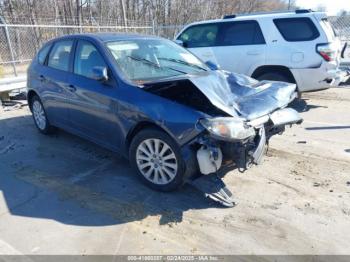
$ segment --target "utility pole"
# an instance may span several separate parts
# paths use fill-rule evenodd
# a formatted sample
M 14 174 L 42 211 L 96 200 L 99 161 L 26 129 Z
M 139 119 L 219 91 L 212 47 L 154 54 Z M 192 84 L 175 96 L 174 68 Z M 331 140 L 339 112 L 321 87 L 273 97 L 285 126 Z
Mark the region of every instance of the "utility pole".
M 288 0 L 288 10 L 290 10 L 291 4 L 291 0 Z
M 124 22 L 124 26 L 127 27 L 127 22 L 126 13 L 124 0 L 120 0 L 122 7 L 123 16 Z

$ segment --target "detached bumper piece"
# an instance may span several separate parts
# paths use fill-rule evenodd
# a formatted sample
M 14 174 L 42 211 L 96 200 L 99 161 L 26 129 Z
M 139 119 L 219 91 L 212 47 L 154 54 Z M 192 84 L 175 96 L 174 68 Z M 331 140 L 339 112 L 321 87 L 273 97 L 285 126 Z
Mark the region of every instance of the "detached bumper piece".
M 212 174 L 208 175 L 204 175 L 192 181 L 189 183 L 200 191 L 204 193 L 205 197 L 209 198 L 214 201 L 217 202 L 226 207 L 234 207 L 236 204 L 233 198 L 233 194 L 231 192 L 226 186 L 224 182 L 215 174 Z
M 270 115 L 270 118 L 274 125 L 275 126 L 290 125 L 297 124 L 301 124 L 303 120 L 302 119 L 298 113 L 293 109 L 289 108 L 286 108 L 276 111 Z
M 342 70 L 341 79 L 339 80 L 339 84 L 337 85 L 342 86 L 349 85 L 350 83 L 350 67 L 345 70 Z

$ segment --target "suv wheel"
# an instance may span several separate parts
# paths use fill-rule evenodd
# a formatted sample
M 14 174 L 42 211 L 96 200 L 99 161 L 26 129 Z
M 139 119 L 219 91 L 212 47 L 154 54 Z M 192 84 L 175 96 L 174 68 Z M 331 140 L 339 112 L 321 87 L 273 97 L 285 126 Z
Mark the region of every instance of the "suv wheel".
M 31 100 L 30 106 L 35 124 L 39 131 L 44 134 L 48 134 L 52 132 L 53 131 L 53 127 L 50 125 L 45 112 L 43 105 L 38 96 L 34 96 Z
M 174 140 L 170 136 L 163 132 L 156 129 L 147 129 L 138 133 L 131 142 L 129 153 L 130 161 L 135 170 L 144 183 L 153 189 L 161 191 L 171 191 L 176 189 L 183 184 L 184 170 L 184 162 L 180 153 L 180 149 Z
M 265 73 L 261 75 L 258 77 L 256 78 L 260 81 L 263 80 L 280 81 L 284 82 L 293 83 L 293 80 L 289 79 L 288 77 L 283 74 L 279 72 L 271 72 L 269 73 Z
M 267 73 L 260 75 L 262 76 L 257 77 L 257 80 L 261 81 L 264 80 L 279 81 L 291 83 L 295 83 L 295 81 L 294 81 L 284 74 L 279 72 L 270 72 L 272 73 Z M 300 93 L 297 87 L 297 94 L 298 94 L 297 98 L 299 99 L 303 98 L 302 97 L 301 91 Z

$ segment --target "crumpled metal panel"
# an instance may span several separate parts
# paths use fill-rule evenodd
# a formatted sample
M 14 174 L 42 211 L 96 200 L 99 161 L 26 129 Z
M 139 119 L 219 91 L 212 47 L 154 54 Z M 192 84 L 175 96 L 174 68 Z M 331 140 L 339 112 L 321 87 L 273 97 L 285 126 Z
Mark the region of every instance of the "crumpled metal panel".
M 297 85 L 283 82 L 267 81 L 258 81 L 252 78 L 242 75 L 219 70 L 217 71 L 210 71 L 209 73 L 190 77 L 189 79 L 209 100 L 215 106 L 234 117 L 241 117 L 250 120 L 266 115 L 280 108 L 286 107 L 291 100 L 295 98 L 296 86 Z
M 301 123 L 303 121 L 299 114 L 293 109 L 289 108 L 286 108 L 279 110 L 271 114 L 270 117 L 274 125 L 277 126 L 289 124 Z

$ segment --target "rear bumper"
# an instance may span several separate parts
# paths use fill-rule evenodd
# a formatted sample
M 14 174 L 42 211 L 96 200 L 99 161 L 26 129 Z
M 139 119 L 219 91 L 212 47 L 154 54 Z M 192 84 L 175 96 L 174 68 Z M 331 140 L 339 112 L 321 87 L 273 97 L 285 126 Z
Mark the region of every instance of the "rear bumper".
M 301 92 L 315 91 L 337 86 L 341 83 L 346 81 L 348 77 L 347 76 L 347 72 L 339 69 L 336 65 L 327 65 L 327 63 L 322 63 L 322 65 L 318 68 L 291 69 L 291 73 L 292 72 L 297 83 L 299 93 Z

